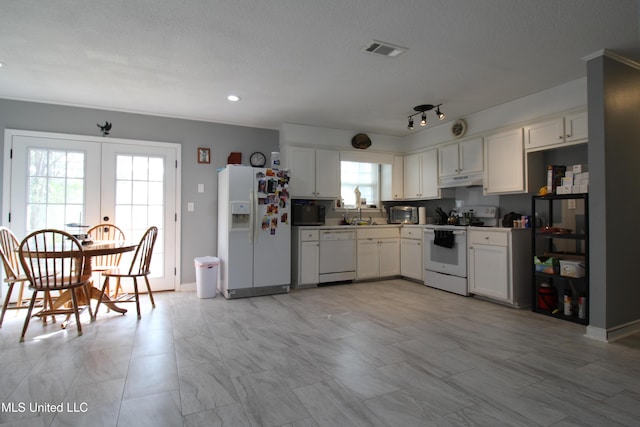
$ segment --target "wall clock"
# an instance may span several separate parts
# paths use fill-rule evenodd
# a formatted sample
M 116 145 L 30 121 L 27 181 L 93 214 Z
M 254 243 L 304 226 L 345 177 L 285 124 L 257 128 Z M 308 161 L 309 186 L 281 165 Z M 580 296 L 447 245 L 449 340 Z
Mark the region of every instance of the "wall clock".
M 453 122 L 451 130 L 453 136 L 457 138 L 459 138 L 463 136 L 466 132 L 466 123 L 464 120 L 460 119 Z
M 259 152 L 255 152 L 251 154 L 250 158 L 250 162 L 251 166 L 256 167 L 263 167 L 266 163 L 266 157 L 263 153 Z

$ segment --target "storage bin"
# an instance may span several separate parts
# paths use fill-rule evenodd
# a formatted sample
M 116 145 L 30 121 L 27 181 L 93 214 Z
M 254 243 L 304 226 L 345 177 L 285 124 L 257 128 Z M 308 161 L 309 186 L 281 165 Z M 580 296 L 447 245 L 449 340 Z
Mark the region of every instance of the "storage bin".
M 550 274 L 557 274 L 559 270 L 558 265 L 557 259 L 553 257 L 545 257 L 543 256 L 539 257 L 535 256 L 534 261 L 535 271 Z
M 585 270 L 584 263 L 580 261 L 562 260 L 559 261 L 560 267 L 560 274 L 561 276 L 577 278 L 581 278 L 585 276 Z

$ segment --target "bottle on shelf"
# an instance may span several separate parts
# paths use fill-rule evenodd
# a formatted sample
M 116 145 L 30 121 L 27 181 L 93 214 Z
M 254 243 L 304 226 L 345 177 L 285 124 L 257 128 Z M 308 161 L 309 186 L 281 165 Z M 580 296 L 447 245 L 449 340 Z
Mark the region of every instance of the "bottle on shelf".
M 586 318 L 586 293 L 582 292 L 579 298 L 578 303 L 578 316 L 581 320 Z
M 570 289 L 565 289 L 564 294 L 564 315 L 567 316 L 571 316 L 572 314 L 572 293 Z

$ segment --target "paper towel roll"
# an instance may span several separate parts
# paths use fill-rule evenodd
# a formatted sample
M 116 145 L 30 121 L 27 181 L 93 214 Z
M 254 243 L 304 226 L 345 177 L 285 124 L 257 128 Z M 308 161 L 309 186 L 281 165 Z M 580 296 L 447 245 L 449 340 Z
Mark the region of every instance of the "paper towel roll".
M 426 207 L 419 207 L 418 210 L 418 214 L 419 224 L 426 224 Z

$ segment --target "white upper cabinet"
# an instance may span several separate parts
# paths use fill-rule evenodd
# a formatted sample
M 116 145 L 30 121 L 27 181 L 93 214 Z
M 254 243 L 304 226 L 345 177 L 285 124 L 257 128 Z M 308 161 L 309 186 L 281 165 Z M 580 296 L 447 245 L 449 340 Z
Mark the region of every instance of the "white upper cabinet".
M 484 166 L 483 157 L 483 142 L 482 138 L 477 138 L 443 146 L 438 149 L 439 159 L 439 177 L 482 172 Z
M 485 157 L 486 163 L 484 181 L 484 194 L 497 194 L 519 192 L 526 192 L 523 135 L 522 127 L 516 129 L 492 135 L 485 138 Z
M 316 172 L 316 197 L 323 198 L 340 199 L 340 156 L 338 151 L 328 150 L 315 150 Z
M 588 140 L 588 112 L 582 112 L 576 114 L 565 116 L 564 120 L 565 124 L 565 141 L 574 143 L 585 142 Z
M 436 149 L 432 149 L 424 152 L 406 156 L 404 159 L 404 195 L 405 199 L 434 199 L 442 197 L 438 186 L 438 153 Z
M 291 180 L 289 190 L 292 197 L 338 199 L 340 195 L 340 165 L 339 152 L 331 150 L 324 150 L 302 147 L 287 147 L 285 151 L 286 162 L 285 166 L 291 170 Z
M 404 182 L 404 158 L 401 156 L 393 156 L 393 164 L 381 164 L 381 200 L 385 201 L 392 200 L 402 200 L 404 197 L 403 180 Z
M 532 151 L 553 148 L 557 146 L 563 146 L 586 142 L 588 137 L 588 115 L 586 111 L 554 119 L 533 124 L 525 127 L 525 144 L 526 150 Z
M 545 181 L 546 169 L 543 164 L 543 152 L 525 152 L 523 140 L 523 127 L 511 130 L 487 136 L 484 142 L 485 158 L 484 181 L 484 195 L 490 195 L 520 193 L 537 190 Z

